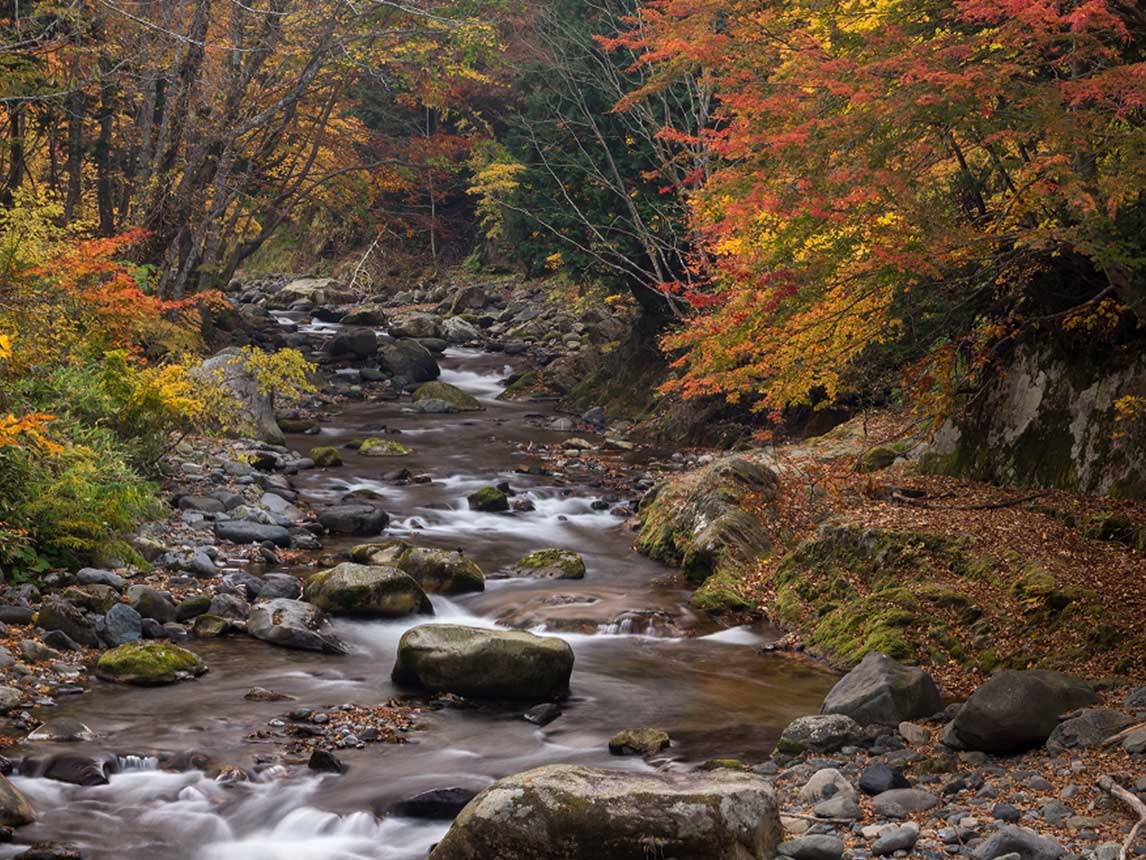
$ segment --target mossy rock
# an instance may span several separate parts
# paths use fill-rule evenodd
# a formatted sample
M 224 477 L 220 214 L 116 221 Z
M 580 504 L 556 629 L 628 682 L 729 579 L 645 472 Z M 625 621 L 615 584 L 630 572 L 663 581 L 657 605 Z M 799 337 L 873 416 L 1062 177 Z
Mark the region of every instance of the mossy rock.
M 207 613 L 196 615 L 191 626 L 190 636 L 199 639 L 220 638 L 227 634 L 231 626 L 230 621 L 225 618 Z
M 752 611 L 754 606 L 736 590 L 737 577 L 726 573 L 722 573 L 707 579 L 691 596 L 689 604 L 700 610 L 714 614 L 745 612 Z
M 413 449 L 397 441 L 375 437 L 370 437 L 362 441 L 358 447 L 359 453 L 365 456 L 376 457 L 407 456 L 413 453 Z
M 492 486 L 482 488 L 467 496 L 467 501 L 470 509 L 481 512 L 507 512 L 510 508 L 508 494 Z
M 614 755 L 633 755 L 650 756 L 670 746 L 671 742 L 668 733 L 660 729 L 648 728 L 622 730 L 613 736 L 608 743 L 610 753 Z
M 193 652 L 170 643 L 151 641 L 127 643 L 102 654 L 96 665 L 96 675 L 104 681 L 141 686 L 156 686 L 170 684 L 200 676 L 208 670 L 206 664 Z
M 347 562 L 314 575 L 307 581 L 304 592 L 305 600 L 328 614 L 362 618 L 401 618 L 415 613 L 433 615 L 432 605 L 420 585 L 409 575 L 394 567 L 355 564 Z
M 413 396 L 414 403 L 426 400 L 438 400 L 446 402 L 459 411 L 481 411 L 483 407 L 476 398 L 459 388 L 450 384 L 438 381 L 432 381 L 424 384 L 417 389 Z
M 111 586 L 99 584 L 91 584 L 80 586 L 70 586 L 62 592 L 63 599 L 74 606 L 98 614 L 104 614 L 120 601 L 120 594 Z
M 1055 614 L 1063 612 L 1073 603 L 1083 597 L 1084 593 L 1081 589 L 1059 586 L 1053 574 L 1037 564 L 1033 564 L 1025 568 L 1020 577 L 1010 589 L 1025 612 Z
M 309 456 L 314 462 L 316 466 L 322 468 L 337 467 L 344 464 L 337 449 L 331 446 L 322 446 L 313 448 L 309 452 Z
M 879 446 L 868 450 L 861 458 L 861 471 L 867 473 L 880 471 L 891 466 L 900 455 L 897 451 L 890 447 Z
M 207 613 L 209 609 L 211 600 L 210 595 L 205 594 L 201 594 L 186 598 L 177 605 L 175 609 L 175 620 L 181 622 L 186 622 L 200 615 Z
M 513 566 L 512 571 L 518 575 L 536 578 L 561 579 L 583 579 L 586 573 L 586 565 L 581 555 L 573 551 L 559 548 L 549 548 L 533 552 L 522 558 Z
M 425 547 L 417 547 L 407 541 L 392 539 L 386 541 L 360 545 L 352 548 L 349 554 L 352 561 L 360 564 L 379 565 L 394 567 L 409 575 L 427 592 L 448 595 L 483 591 L 485 587 L 485 577 L 480 567 L 460 551 Z
M 312 419 L 278 418 L 278 424 L 283 433 L 296 434 L 302 434 L 315 429 L 319 426 L 318 421 Z
M 521 375 L 500 394 L 498 400 L 517 400 L 526 399 L 537 394 L 547 392 L 542 375 L 536 371 L 529 371 Z

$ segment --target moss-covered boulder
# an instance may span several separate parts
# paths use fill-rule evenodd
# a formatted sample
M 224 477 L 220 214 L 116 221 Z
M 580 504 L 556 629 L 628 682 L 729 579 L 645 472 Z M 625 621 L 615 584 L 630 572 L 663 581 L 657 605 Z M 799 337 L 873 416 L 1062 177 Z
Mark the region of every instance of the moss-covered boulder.
M 410 629 L 401 638 L 392 675 L 394 683 L 465 696 L 533 701 L 553 699 L 567 694 L 574 661 L 573 650 L 565 640 L 518 631 L 507 631 L 446 624 L 427 624 Z
M 468 495 L 467 500 L 470 509 L 481 512 L 507 512 L 510 508 L 508 495 L 496 487 L 488 486 L 480 489 Z
M 610 753 L 614 755 L 633 755 L 650 756 L 669 747 L 671 742 L 668 734 L 662 730 L 651 728 L 624 729 L 611 738 L 608 745 Z
M 775 856 L 780 833 L 778 808 L 772 786 L 759 775 L 728 770 L 686 773 L 652 773 L 595 769 L 573 765 L 551 765 L 499 780 L 483 791 L 465 807 L 430 856 L 432 860 L 472 860 L 486 857 L 501 860 L 537 860 L 554 857 L 563 860 L 648 860 L 649 856 L 685 858 L 689 860 L 764 860 Z
M 586 565 L 581 555 L 570 550 L 555 548 L 549 548 L 532 552 L 521 559 L 506 571 L 511 576 L 526 577 L 540 579 L 584 579 L 586 572 Z
M 417 614 L 433 614 L 431 603 L 423 590 L 413 578 L 395 567 L 356 564 L 347 562 L 316 574 L 307 581 L 304 591 L 304 599 L 324 612 L 332 615 L 365 618 L 397 618 Z
M 141 686 L 155 686 L 169 684 L 199 676 L 207 671 L 207 665 L 193 652 L 170 643 L 151 641 L 127 643 L 102 654 L 96 665 L 96 676 L 106 681 Z
M 393 440 L 375 437 L 371 437 L 362 441 L 358 449 L 360 454 L 371 457 L 384 457 L 407 456 L 413 453 L 413 449 L 399 442 Z
M 343 461 L 337 449 L 331 446 L 321 446 L 310 449 L 309 456 L 317 467 L 324 468 L 337 467 L 342 465 Z
M 397 568 L 411 576 L 428 592 L 448 595 L 480 591 L 485 589 L 485 577 L 480 567 L 460 551 L 416 546 L 405 541 L 395 539 L 382 542 L 355 546 L 350 552 L 350 559 L 357 563 L 389 566 Z
M 432 381 L 422 385 L 414 392 L 413 399 L 415 403 L 427 400 L 436 400 L 445 402 L 457 411 L 479 411 L 483 408 L 476 398 L 459 388 L 450 384 L 439 381 Z

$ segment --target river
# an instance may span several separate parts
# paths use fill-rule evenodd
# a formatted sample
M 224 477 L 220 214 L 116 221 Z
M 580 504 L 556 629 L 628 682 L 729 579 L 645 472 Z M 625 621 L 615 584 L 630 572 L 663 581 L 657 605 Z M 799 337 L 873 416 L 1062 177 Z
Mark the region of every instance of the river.
M 486 408 L 481 413 L 427 415 L 410 412 L 408 401 L 350 403 L 324 425 L 320 436 L 293 436 L 287 444 L 304 451 L 316 444 L 339 445 L 385 427 L 415 451 L 410 457 L 372 459 L 345 451 L 343 468 L 303 472 L 295 481 L 304 499 L 332 499 L 359 487 L 380 492 L 393 519 L 388 533 L 431 546 L 462 548 L 490 573 L 534 550 L 552 546 L 576 550 L 586 559 L 587 576 L 579 581 L 490 580 L 486 592 L 453 599 L 434 596 L 435 623 L 512 624 L 567 638 L 577 655 L 570 696 L 559 719 L 541 729 L 522 719 L 520 706 L 424 709 L 406 744 L 380 744 L 338 753 L 349 769 L 343 775 L 316 775 L 297 762 L 278 764 L 281 746 L 247 737 L 293 706 L 375 705 L 404 694 L 389 681 L 398 639 L 415 621 L 335 623 L 335 632 L 353 647 L 345 657 L 289 651 L 244 638 L 189 643 L 212 668 L 198 681 L 154 689 L 123 688 L 94 681 L 90 693 L 63 699 L 50 716 L 79 719 L 99 735 L 93 742 L 66 745 L 67 752 L 121 755 L 122 770 L 105 785 L 85 788 L 43 779 L 12 778 L 41 814 L 38 822 L 20 831 L 20 839 L 75 842 L 91 860 L 315 860 L 423 858 L 449 825 L 385 815 L 394 803 L 425 790 L 456 786 L 479 789 L 502 775 L 549 763 L 570 762 L 609 767 L 688 769 L 714 756 L 763 760 L 783 727 L 793 718 L 816 711 L 834 676 L 808 663 L 760 651 L 773 632 L 765 627 L 721 630 L 686 609 L 688 595 L 664 567 L 632 552 L 632 534 L 622 518 L 590 507 L 601 491 L 585 483 L 558 484 L 552 477 L 517 472 L 538 460 L 524 448 L 565 438 L 530 416 L 553 414 L 546 405 L 497 402 L 506 358 L 468 350 L 451 350 L 442 361 L 443 379 L 476 395 Z M 261 773 L 256 781 L 221 784 L 196 770 L 174 773 L 157 769 L 157 753 L 192 749 Z M 674 743 L 652 762 L 609 756 L 606 742 L 618 729 L 644 726 L 664 728 Z M 532 512 L 487 515 L 467 510 L 466 493 L 505 480 L 536 505 Z M 244 694 L 255 685 L 297 696 L 298 703 L 246 702 Z M 384 477 L 400 468 L 432 476 L 432 483 L 398 486 Z M 42 755 L 65 747 L 27 742 L 12 753 Z M 24 847 L 0 846 L 0 857 L 9 857 Z M 353 541 L 330 541 L 335 552 Z

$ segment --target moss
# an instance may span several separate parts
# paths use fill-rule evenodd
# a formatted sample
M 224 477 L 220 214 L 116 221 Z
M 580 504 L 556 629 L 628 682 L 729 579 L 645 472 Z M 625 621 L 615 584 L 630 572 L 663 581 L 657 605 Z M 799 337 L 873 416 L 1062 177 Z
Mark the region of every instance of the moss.
M 125 644 L 104 653 L 97 662 L 96 673 L 101 679 L 114 682 L 146 686 L 166 684 L 203 674 L 207 668 L 200 658 L 192 652 L 172 644 L 152 641 Z
M 586 568 L 583 558 L 577 553 L 569 550 L 555 548 L 534 551 L 523 558 L 517 563 L 517 567 L 525 568 L 534 570 L 557 569 L 567 575 L 563 578 L 579 578 L 585 576 Z
M 540 373 L 536 371 L 529 371 L 519 377 L 503 391 L 499 398 L 508 400 L 525 399 L 544 389 L 544 385 Z
M 484 512 L 507 512 L 510 507 L 507 494 L 495 487 L 490 486 L 482 488 L 467 496 L 467 502 L 472 510 Z
M 462 411 L 480 411 L 482 407 L 476 398 L 457 387 L 440 381 L 432 381 L 424 384 L 415 391 L 412 399 L 416 402 L 429 399 L 442 400 Z
M 737 592 L 736 587 L 739 578 L 730 572 L 708 578 L 694 593 L 690 600 L 690 604 L 697 609 L 715 614 L 750 611 L 754 608 L 752 604 Z
M 869 473 L 885 469 L 892 465 L 899 456 L 899 452 L 892 447 L 880 446 L 868 450 L 863 456 L 860 464 L 862 472 Z
M 314 461 L 316 466 L 322 468 L 342 466 L 343 462 L 336 448 L 329 446 L 322 446 L 313 448 L 309 452 L 309 458 Z
M 313 430 L 319 426 L 317 421 L 310 419 L 284 418 L 279 418 L 278 421 L 280 428 L 284 433 L 295 434 L 302 434 L 308 431 Z
M 1081 590 L 1071 587 L 1060 587 L 1053 574 L 1040 565 L 1030 564 L 1022 571 L 1019 578 L 1012 586 L 1011 591 L 1024 611 L 1030 613 L 1044 612 L 1051 614 L 1060 613 L 1083 596 Z
M 358 449 L 361 454 L 372 457 L 397 456 L 403 456 L 412 454 L 414 450 L 403 444 L 392 440 L 371 437 L 362 441 Z

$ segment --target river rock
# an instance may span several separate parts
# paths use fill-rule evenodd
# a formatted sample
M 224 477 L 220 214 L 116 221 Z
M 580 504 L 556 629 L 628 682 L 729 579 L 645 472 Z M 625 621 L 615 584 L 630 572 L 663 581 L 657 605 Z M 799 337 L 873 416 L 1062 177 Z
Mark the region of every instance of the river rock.
M 70 753 L 60 753 L 43 759 L 35 758 L 25 758 L 20 765 L 20 773 L 25 776 L 43 778 L 80 786 L 88 787 L 108 784 L 109 780 L 108 775 L 111 763 L 108 759 Z
M 433 615 L 433 609 L 428 597 L 412 577 L 394 567 L 363 565 L 346 562 L 309 578 L 304 590 L 305 599 L 328 614 L 367 618 L 397 618 L 415 614 Z
M 790 754 L 795 754 L 806 751 L 825 753 L 834 752 L 846 745 L 856 744 L 864 738 L 863 728 L 851 718 L 841 714 L 816 715 L 797 718 L 784 729 L 776 747 L 777 751 Z
M 204 594 L 189 597 L 180 602 L 175 609 L 175 619 L 180 622 L 185 622 L 207 612 L 210 606 L 211 596 Z
M 433 381 L 422 384 L 415 392 L 413 398 L 415 403 L 427 400 L 438 400 L 446 402 L 457 411 L 479 411 L 483 408 L 477 399 L 458 387 L 439 381 Z
M 35 814 L 27 799 L 5 776 L 0 775 L 0 826 L 11 827 L 19 827 L 30 823 L 35 820 Z
M 90 585 L 97 584 L 111 587 L 118 591 L 122 591 L 124 587 L 124 579 L 113 571 L 88 567 L 80 570 L 74 575 L 78 585 Z
M 117 603 L 105 615 L 99 628 L 100 637 L 107 645 L 114 647 L 131 642 L 138 642 L 142 637 L 142 617 L 135 609 L 125 603 Z
M 939 798 L 921 789 L 907 788 L 884 791 L 873 799 L 873 807 L 878 814 L 888 818 L 895 818 L 904 817 L 909 814 L 926 811 L 939 805 Z
M 95 622 L 87 617 L 79 608 L 57 597 L 50 597 L 44 600 L 36 617 L 37 626 L 45 630 L 60 630 L 75 642 L 91 647 L 99 647 L 101 643 L 98 636 Z
M 275 418 L 272 399 L 269 394 L 262 391 L 254 374 L 246 365 L 238 349 L 229 348 L 204 361 L 193 373 L 199 377 L 223 386 L 233 395 L 240 405 L 240 418 L 248 430 L 260 440 L 274 444 L 283 444 L 285 437 Z
M 426 339 L 439 339 L 442 334 L 441 320 L 436 316 L 420 312 L 410 312 L 396 316 L 391 320 L 389 328 L 392 335 L 399 338 Z
M 287 528 L 280 526 L 241 520 L 216 523 L 214 527 L 214 533 L 217 538 L 237 544 L 270 543 L 276 546 L 286 548 L 291 545 L 291 536 Z
M 412 818 L 432 820 L 453 820 L 478 793 L 462 786 L 428 790 L 397 804 L 389 811 L 392 815 Z
M 1083 710 L 1076 715 L 1059 723 L 1050 734 L 1046 744 L 1049 749 L 1056 751 L 1080 747 L 1098 747 L 1103 741 L 1135 723 L 1134 719 L 1119 711 L 1107 708 L 1089 708 Z
M 485 589 L 485 578 L 479 566 L 459 551 L 424 547 L 416 547 L 404 542 L 399 542 L 400 546 L 397 552 L 390 551 L 391 561 L 379 560 L 373 563 L 390 564 L 411 576 L 428 592 L 449 595 L 481 591 Z M 357 549 L 352 550 L 352 558 Z
M 325 348 L 326 354 L 332 357 L 348 357 L 367 358 L 375 355 L 379 348 L 378 335 L 370 328 L 347 329 L 337 334 L 328 341 Z
M 509 575 L 542 579 L 583 579 L 586 573 L 586 566 L 580 554 L 567 549 L 551 548 L 531 552 L 506 571 Z
M 977 689 L 960 709 L 945 731 L 944 743 L 954 748 L 996 753 L 1015 752 L 1044 743 L 1058 724 L 1058 718 L 1061 714 L 1098 702 L 1097 694 L 1088 684 L 1064 674 L 1047 670 L 1006 670 L 998 673 Z
M 319 468 L 328 468 L 337 467 L 343 465 L 342 459 L 337 449 L 331 446 L 322 446 L 311 448 L 308 455 L 310 459 L 314 461 L 315 466 Z
M 668 734 L 662 730 L 651 728 L 624 729 L 611 738 L 608 745 L 610 753 L 614 755 L 632 755 L 651 756 L 669 747 L 671 742 Z
M 177 620 L 176 608 L 164 594 L 149 586 L 138 585 L 131 587 L 128 591 L 128 596 L 134 608 L 142 618 L 150 618 L 162 624 Z
M 61 595 L 65 601 L 85 611 L 97 614 L 104 614 L 119 602 L 119 593 L 109 586 L 95 584 L 80 587 L 74 586 L 66 588 Z
M 552 699 L 567 694 L 574 661 L 573 649 L 563 640 L 524 632 L 487 629 L 448 624 L 424 624 L 407 631 L 400 640 L 392 676 L 395 683 L 466 696 L 532 700 Z
M 237 594 L 221 592 L 214 595 L 209 604 L 207 614 L 230 620 L 243 620 L 248 617 L 250 610 L 248 602 Z
M 270 573 L 265 576 L 256 593 L 257 600 L 269 600 L 278 598 L 297 599 L 302 595 L 302 582 L 296 577 L 288 574 L 278 573 Z
M 839 795 L 854 797 L 856 793 L 855 789 L 841 773 L 837 768 L 825 767 L 816 771 L 800 789 L 800 795 L 804 802 L 811 804 Z
M 901 722 L 929 716 L 939 711 L 941 707 L 938 689 L 930 675 L 919 668 L 904 666 L 885 654 L 870 651 L 862 661 L 834 686 L 825 699 L 821 709 L 823 714 L 845 714 L 861 725 L 876 724 L 894 726 Z
M 359 453 L 368 457 L 387 457 L 408 456 L 414 452 L 411 448 L 394 440 L 375 437 L 371 437 L 362 441 L 358 448 Z
M 468 495 L 467 500 L 468 505 L 471 510 L 482 512 L 507 512 L 510 508 L 508 495 L 497 487 L 486 486 Z
M 122 645 L 101 655 L 96 666 L 96 676 L 106 681 L 142 686 L 152 686 L 169 684 L 199 676 L 207 671 L 207 667 L 197 655 L 176 645 L 154 641 L 144 641 Z
M 380 327 L 386 325 L 387 319 L 385 309 L 379 304 L 364 304 L 350 310 L 339 320 L 343 325 L 354 326 Z
M 443 335 L 450 344 L 462 344 L 480 339 L 481 335 L 479 329 L 463 318 L 457 317 L 452 317 L 443 321 L 442 330 Z
M 4 686 L 0 686 L 0 715 L 8 713 L 20 707 L 22 700 L 22 695 L 20 691 L 12 687 Z
M 351 504 L 334 506 L 321 511 L 318 516 L 319 523 L 330 533 L 336 535 L 369 536 L 380 534 L 386 527 L 390 517 L 380 508 L 370 505 Z
M 279 598 L 255 604 L 252 608 L 246 627 L 248 634 L 261 640 L 283 647 L 334 654 L 344 654 L 348 652 L 347 647 L 329 630 L 321 611 L 308 603 L 296 600 Z
M 191 625 L 190 634 L 195 639 L 206 639 L 219 638 L 225 636 L 231 628 L 232 622 L 225 617 L 209 613 L 205 613 L 195 617 Z
M 844 851 L 844 843 L 837 837 L 825 834 L 813 834 L 782 842 L 778 847 L 779 856 L 796 860 L 840 860 Z
M 342 762 L 333 752 L 323 749 L 315 749 L 312 753 L 308 761 L 308 769 L 319 772 L 342 773 L 346 770 L 345 766 Z
M 897 851 L 909 851 L 914 847 L 919 835 L 918 827 L 909 823 L 895 829 L 880 836 L 872 846 L 872 855 L 877 856 L 883 856 L 893 854 Z
M 858 786 L 863 793 L 874 796 L 893 789 L 909 788 L 910 784 L 901 771 L 880 762 L 865 767 L 858 782 Z
M 1042 836 L 1029 829 L 1013 826 L 1006 826 L 989 836 L 974 852 L 975 860 L 994 860 L 1008 854 L 1016 854 L 1023 860 L 1058 860 L 1066 853 L 1061 845 L 1052 838 Z
M 379 354 L 383 367 L 394 375 L 409 383 L 418 383 L 432 381 L 439 377 L 440 369 L 432 354 L 414 339 L 391 339 L 387 338 L 380 341 Z
M 684 774 L 620 772 L 570 765 L 551 765 L 499 780 L 468 803 L 431 855 L 431 860 L 603 860 L 646 860 L 650 855 L 705 860 L 762 860 L 773 856 L 779 837 L 779 817 L 772 787 L 759 776 L 730 770 Z

